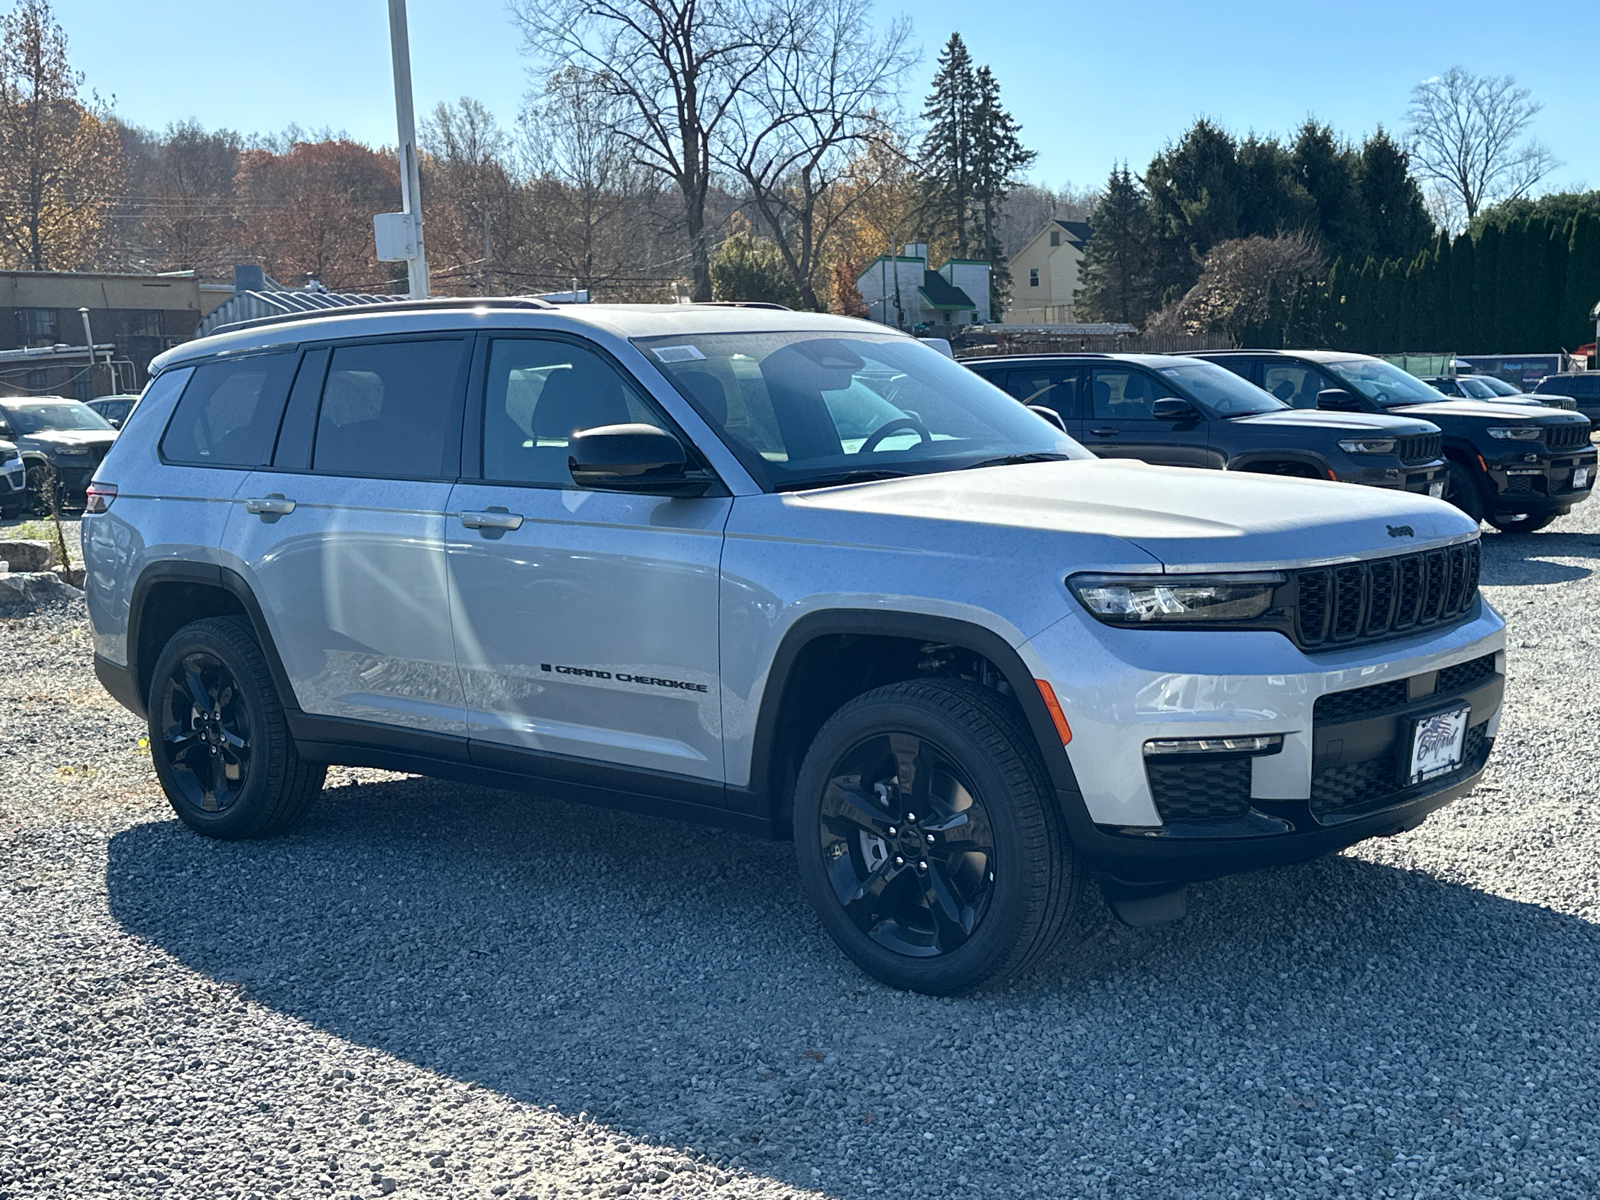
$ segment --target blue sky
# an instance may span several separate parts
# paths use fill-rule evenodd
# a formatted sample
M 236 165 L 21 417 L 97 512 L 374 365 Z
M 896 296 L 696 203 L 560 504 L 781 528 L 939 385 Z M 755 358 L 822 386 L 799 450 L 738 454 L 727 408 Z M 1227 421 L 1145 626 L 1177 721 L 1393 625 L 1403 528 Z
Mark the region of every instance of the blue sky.
M 1312 113 L 1354 137 L 1382 124 L 1399 129 L 1412 84 L 1457 63 L 1479 73 L 1513 74 L 1545 104 L 1534 130 L 1565 162 L 1553 184 L 1600 186 L 1600 108 L 1595 91 L 1594 44 L 1600 25 L 1592 0 L 1547 0 L 1530 9 L 1476 0 L 1374 3 L 1239 2 L 1042 5 L 1016 0 L 922 0 L 913 13 L 915 37 L 925 57 L 908 90 L 916 108 L 931 76 L 933 58 L 952 30 L 960 30 L 978 62 L 991 65 L 1028 144 L 1040 152 L 1033 177 L 1050 184 L 1098 185 L 1116 160 L 1127 158 L 1136 169 L 1201 114 L 1238 131 L 1285 132 Z M 395 140 L 384 0 L 140 0 L 53 0 L 75 63 L 125 120 L 158 128 L 180 119 L 250 131 L 332 127 L 375 145 Z M 409 0 L 416 109 L 471 94 L 510 124 L 528 85 L 517 34 L 500 0 Z M 885 20 L 903 6 L 877 0 Z

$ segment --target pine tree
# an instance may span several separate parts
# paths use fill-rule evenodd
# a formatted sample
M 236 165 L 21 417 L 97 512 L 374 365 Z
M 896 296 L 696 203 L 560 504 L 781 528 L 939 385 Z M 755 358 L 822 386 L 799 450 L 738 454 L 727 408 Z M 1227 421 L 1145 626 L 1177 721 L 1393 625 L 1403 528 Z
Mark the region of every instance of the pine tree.
M 973 193 L 974 171 L 972 117 L 977 98 L 977 81 L 971 58 L 959 33 L 953 33 L 940 55 L 931 93 L 926 100 L 923 115 L 929 126 L 918 151 L 924 190 L 923 207 L 932 234 L 952 237 L 957 258 L 969 256 L 970 209 Z
M 1570 240 L 1560 322 L 1560 346 L 1568 351 L 1595 339 L 1595 323 L 1590 314 L 1600 297 L 1600 215 L 1584 214 L 1575 218 Z
M 1000 103 L 1000 86 L 988 66 L 979 67 L 975 77 L 975 103 L 971 114 L 972 180 L 973 215 L 981 257 L 990 264 L 990 314 L 1001 313 L 1011 280 L 999 225 L 1000 207 L 1017 182 L 1016 176 L 1036 159 L 1036 152 L 1025 148 L 1020 141 L 1020 126 Z
M 1448 351 L 1452 344 L 1452 321 L 1451 299 L 1452 259 L 1453 242 L 1447 233 L 1441 233 L 1436 240 L 1433 256 L 1433 271 L 1429 293 L 1428 324 L 1424 346 L 1431 351 Z
M 1154 233 L 1148 198 L 1140 182 L 1125 164 L 1112 170 L 1104 194 L 1089 218 L 1092 232 L 1079 267 L 1080 286 L 1074 302 L 1089 319 L 1114 321 L 1141 326 L 1158 301 L 1153 276 Z
M 1538 290 L 1538 300 L 1534 317 L 1535 340 L 1528 345 L 1531 350 L 1552 351 L 1560 347 L 1560 306 L 1565 288 L 1569 240 L 1568 223 L 1549 219 L 1540 219 L 1537 223 L 1544 252 L 1543 284 Z

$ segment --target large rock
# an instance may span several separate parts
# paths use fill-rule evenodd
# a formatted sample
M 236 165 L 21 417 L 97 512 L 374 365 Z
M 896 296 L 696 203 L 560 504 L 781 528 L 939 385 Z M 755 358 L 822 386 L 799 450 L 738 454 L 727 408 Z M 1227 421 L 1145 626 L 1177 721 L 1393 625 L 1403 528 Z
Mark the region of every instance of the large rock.
M 22 605 L 31 605 L 80 598 L 84 596 L 83 591 L 65 582 L 53 571 L 0 574 L 0 608 Z
M 0 561 L 9 562 L 11 572 L 36 572 L 49 570 L 56 562 L 55 548 L 50 542 L 41 540 L 2 540 L 0 544 Z

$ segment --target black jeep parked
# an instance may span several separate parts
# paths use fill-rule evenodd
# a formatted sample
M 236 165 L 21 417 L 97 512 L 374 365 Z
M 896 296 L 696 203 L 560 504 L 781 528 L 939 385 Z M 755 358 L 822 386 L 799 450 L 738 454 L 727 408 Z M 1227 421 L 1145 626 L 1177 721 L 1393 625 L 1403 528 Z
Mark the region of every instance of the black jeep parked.
M 1588 371 L 1551 375 L 1540 381 L 1533 390 L 1536 396 L 1551 396 L 1553 400 L 1560 397 L 1568 397 L 1574 400 L 1578 409 L 1600 425 L 1600 371 Z
M 1159 464 L 1250 471 L 1344 481 L 1442 496 L 1447 484 L 1439 427 L 1422 418 L 1359 413 L 1301 412 L 1213 364 L 1189 358 L 1161 355 L 1068 353 L 969 359 L 964 364 L 1024 403 L 1056 412 L 1067 432 L 1101 457 L 1128 457 Z
M 1449 461 L 1449 487 L 1445 497 L 1468 514 L 1507 532 L 1531 532 L 1545 526 L 1589 496 L 1595 478 L 1596 452 L 1590 444 L 1590 420 L 1578 412 L 1488 401 L 1447 398 L 1417 378 L 1378 358 L 1328 351 L 1206 351 L 1195 355 L 1223 366 L 1298 407 L 1402 415 L 1433 421 L 1444 433 L 1444 452 Z

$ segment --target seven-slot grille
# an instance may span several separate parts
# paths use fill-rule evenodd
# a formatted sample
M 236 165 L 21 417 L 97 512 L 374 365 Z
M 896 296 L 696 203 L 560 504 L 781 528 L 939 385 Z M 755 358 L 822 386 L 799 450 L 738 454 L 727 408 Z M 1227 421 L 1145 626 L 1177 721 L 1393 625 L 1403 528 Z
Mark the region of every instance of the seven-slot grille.
M 1564 424 L 1548 426 L 1544 428 L 1544 440 L 1547 447 L 1557 450 L 1574 448 L 1586 445 L 1590 439 L 1590 427 L 1583 424 L 1574 422 Z
M 1398 439 L 1397 452 L 1400 459 L 1405 462 L 1417 462 L 1433 460 L 1442 456 L 1442 433 L 1418 435 L 1405 436 Z
M 1476 540 L 1440 549 L 1323 567 L 1299 569 L 1293 573 L 1297 584 L 1296 639 L 1301 646 L 1312 648 L 1379 639 L 1463 616 L 1476 598 L 1481 566 L 1481 547 Z

